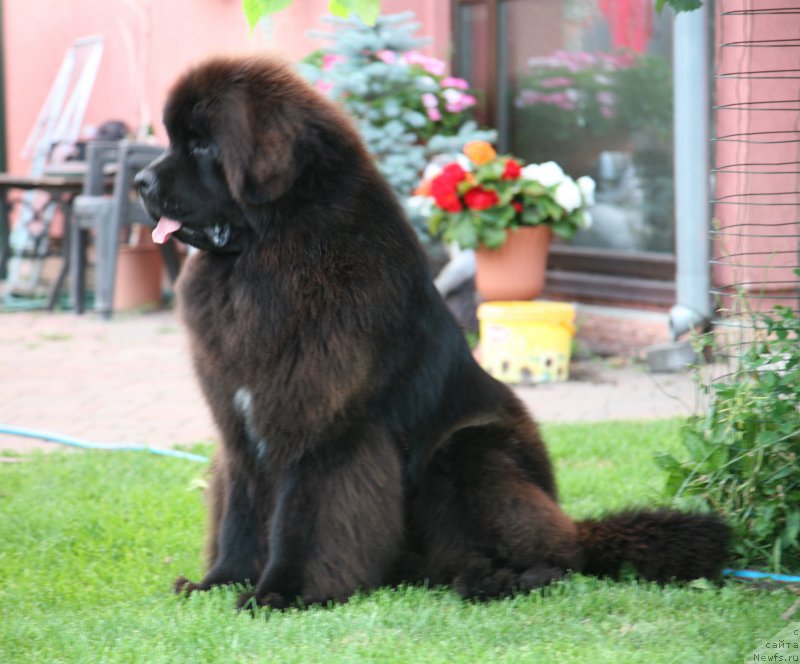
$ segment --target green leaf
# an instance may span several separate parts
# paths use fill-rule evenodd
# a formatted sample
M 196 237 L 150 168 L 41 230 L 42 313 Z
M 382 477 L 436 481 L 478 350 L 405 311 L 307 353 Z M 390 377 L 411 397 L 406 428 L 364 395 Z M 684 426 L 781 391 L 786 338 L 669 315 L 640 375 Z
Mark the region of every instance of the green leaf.
M 538 204 L 533 206 L 529 206 L 524 209 L 522 215 L 522 222 L 526 225 L 538 225 L 546 218 L 547 214 Z
M 680 465 L 674 457 L 673 455 L 665 452 L 661 452 L 654 455 L 654 461 L 659 468 L 668 472 L 678 472 L 680 469 Z
M 380 12 L 380 0 L 330 0 L 329 5 L 329 9 L 330 13 L 341 18 L 348 18 L 351 13 L 355 13 L 366 25 L 374 25 Z
M 784 547 L 795 546 L 797 545 L 798 535 L 800 532 L 800 510 L 795 510 L 789 514 L 786 520 L 786 525 L 783 533 L 781 537 L 782 543 Z
M 428 220 L 428 227 L 431 234 L 436 238 L 441 232 L 440 228 L 442 223 L 446 221 L 446 215 L 441 209 L 435 209 L 430 216 Z
M 452 227 L 448 233 L 448 240 L 455 241 L 462 249 L 478 247 L 478 236 L 477 231 L 469 215 L 464 214 L 460 220 Z
M 242 8 L 251 31 L 262 17 L 275 13 L 289 6 L 293 0 L 243 0 L 242 4 Z
M 478 244 L 478 234 L 471 222 L 467 220 L 461 222 L 453 229 L 454 239 L 462 249 L 474 249 Z
M 702 0 L 669 0 L 676 12 L 684 12 L 693 11 L 702 7 Z
M 355 0 L 355 11 L 364 23 L 368 25 L 373 25 L 375 24 L 380 13 L 380 0 Z
M 493 226 L 499 227 L 501 229 L 507 228 L 516 215 L 515 210 L 509 206 L 497 206 L 482 211 L 480 213 L 484 221 L 488 222 Z
M 772 568 L 777 572 L 781 571 L 782 548 L 781 544 L 781 540 L 779 538 L 775 540 L 773 545 L 772 560 Z
M 656 0 L 655 7 L 656 11 L 660 13 L 666 4 L 669 4 L 675 12 L 681 12 L 692 11 L 698 9 L 702 6 L 701 0 Z
M 552 224 L 551 227 L 554 234 L 563 239 L 568 240 L 572 239 L 575 233 L 575 228 L 573 224 L 567 220 L 559 220 Z
M 501 247 L 504 243 L 506 239 L 507 233 L 503 228 L 488 228 L 483 231 L 481 238 L 482 242 L 488 249 L 495 249 Z
M 342 18 L 348 18 L 352 9 L 350 0 L 330 0 L 328 10 L 333 15 Z
M 548 198 L 542 198 L 540 201 L 540 205 L 548 218 L 556 221 L 562 218 L 564 214 L 564 209 L 556 203 Z

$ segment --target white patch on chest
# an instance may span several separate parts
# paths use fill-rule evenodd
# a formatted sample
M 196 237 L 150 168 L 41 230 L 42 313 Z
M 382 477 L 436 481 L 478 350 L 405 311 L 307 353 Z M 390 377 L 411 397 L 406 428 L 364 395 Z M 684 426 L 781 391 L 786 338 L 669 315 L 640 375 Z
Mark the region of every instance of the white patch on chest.
M 252 392 L 248 389 L 243 387 L 236 390 L 232 401 L 234 408 L 242 417 L 244 422 L 245 431 L 250 444 L 260 461 L 266 462 L 268 449 L 266 439 L 260 436 L 255 426 L 253 412 L 253 399 Z

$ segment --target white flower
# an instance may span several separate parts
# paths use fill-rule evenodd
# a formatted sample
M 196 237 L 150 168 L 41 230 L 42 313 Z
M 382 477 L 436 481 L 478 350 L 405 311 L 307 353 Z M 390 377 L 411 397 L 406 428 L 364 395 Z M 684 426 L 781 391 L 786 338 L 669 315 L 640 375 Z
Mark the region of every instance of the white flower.
M 548 187 L 557 185 L 564 181 L 566 177 L 560 166 L 555 161 L 549 161 L 540 165 L 539 182 L 544 186 Z
M 429 217 L 433 208 L 433 199 L 426 196 L 412 196 L 407 199 L 407 206 L 410 211 L 416 213 L 422 217 Z
M 442 94 L 446 102 L 450 103 L 454 103 L 460 100 L 463 95 L 461 91 L 451 88 L 447 88 L 442 91 Z
M 523 179 L 535 181 L 546 187 L 554 186 L 563 182 L 566 176 L 560 166 L 552 161 L 539 164 L 529 164 L 522 169 L 521 174 Z
M 559 205 L 569 214 L 581 206 L 582 200 L 581 192 L 577 184 L 570 178 L 566 178 L 558 185 L 554 193 L 554 200 Z
M 425 91 L 431 91 L 438 90 L 439 86 L 436 80 L 430 76 L 420 76 L 416 78 L 416 83 L 418 88 Z
M 462 153 L 456 154 L 456 161 L 461 168 L 465 171 L 470 172 L 474 169 L 472 163 L 468 157 Z
M 584 204 L 588 206 L 594 205 L 595 201 L 595 191 L 596 185 L 594 180 L 588 176 L 583 176 L 577 179 L 577 185 L 579 188 L 582 195 Z
M 529 164 L 521 169 L 520 178 L 531 181 L 538 181 L 538 176 L 540 168 L 539 164 Z
M 431 180 L 437 176 L 442 173 L 443 169 L 440 165 L 434 162 L 430 162 L 425 168 L 423 174 L 423 180 L 427 181 Z
M 583 212 L 583 228 L 590 229 L 593 223 L 593 218 L 591 214 L 588 210 L 584 209 Z

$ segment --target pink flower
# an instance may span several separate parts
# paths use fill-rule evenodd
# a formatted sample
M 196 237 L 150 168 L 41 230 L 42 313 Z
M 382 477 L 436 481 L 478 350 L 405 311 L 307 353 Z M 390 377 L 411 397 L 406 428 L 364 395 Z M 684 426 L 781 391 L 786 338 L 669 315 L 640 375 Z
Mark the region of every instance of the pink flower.
M 376 52 L 376 57 L 382 61 L 387 64 L 394 64 L 397 60 L 397 53 L 394 51 L 388 49 L 384 49 Z
M 460 112 L 475 105 L 476 101 L 477 101 L 474 96 L 465 94 L 458 90 L 451 88 L 447 88 L 442 93 L 446 103 L 446 108 L 449 112 L 456 113 Z
M 317 89 L 326 94 L 333 88 L 333 83 L 328 81 L 318 80 L 316 84 Z
M 421 100 L 424 106 L 429 109 L 438 108 L 438 100 L 436 96 L 432 93 L 425 93 L 421 96 Z
M 461 78 L 453 77 L 449 77 L 442 78 L 441 83 L 442 87 L 449 88 L 454 88 L 462 90 L 465 90 L 469 88 L 469 85 L 467 81 Z
M 432 121 L 436 122 L 442 119 L 442 115 L 438 108 L 428 108 L 427 111 L 428 118 Z
M 568 78 L 564 77 L 553 77 L 551 78 L 545 79 L 540 82 L 540 85 L 545 88 L 561 87 L 568 86 L 572 84 L 572 80 Z
M 346 57 L 336 54 L 325 54 L 323 57 L 322 69 L 326 71 L 331 70 L 337 63 L 345 61 Z
M 423 54 L 417 51 L 409 51 L 403 54 L 402 59 L 408 64 L 415 64 L 420 66 L 431 75 L 440 76 L 444 75 L 446 68 L 446 64 L 442 61 L 432 57 Z
M 613 107 L 605 106 L 600 107 L 600 113 L 604 118 L 609 119 L 616 117 L 616 112 Z
M 630 52 L 624 52 L 615 54 L 607 53 L 601 53 L 597 55 L 601 58 L 613 68 L 623 69 L 628 68 L 634 65 L 636 60 L 635 55 Z
M 596 93 L 596 98 L 599 103 L 604 106 L 614 106 L 616 102 L 616 97 L 612 92 L 606 91 L 600 91 Z
M 573 89 L 549 93 L 539 93 L 529 90 L 523 90 L 517 98 L 515 103 L 518 108 L 522 108 L 537 104 L 549 104 L 568 111 L 573 110 L 577 107 L 578 93 Z
M 563 110 L 574 110 L 576 107 L 576 103 L 577 93 L 573 90 L 566 90 L 568 91 L 557 92 L 539 95 L 538 103 L 543 103 L 553 105 Z
M 526 89 L 521 91 L 516 99 L 515 104 L 518 108 L 522 108 L 539 103 L 541 100 L 542 95 L 539 93 L 533 90 Z
M 475 97 L 471 95 L 463 95 L 456 101 L 446 103 L 446 109 L 450 112 L 455 113 L 459 113 L 475 105 L 477 101 Z

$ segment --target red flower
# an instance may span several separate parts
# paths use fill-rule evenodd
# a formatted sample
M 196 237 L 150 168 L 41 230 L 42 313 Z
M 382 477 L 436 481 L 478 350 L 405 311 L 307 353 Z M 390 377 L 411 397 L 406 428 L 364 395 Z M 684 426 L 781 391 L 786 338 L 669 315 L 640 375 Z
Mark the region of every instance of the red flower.
M 520 176 L 522 168 L 520 164 L 513 159 L 509 159 L 506 164 L 502 177 L 502 179 L 518 179 Z
M 456 188 L 458 181 L 451 178 L 448 174 L 444 172 L 432 180 L 431 187 L 431 194 L 435 201 L 437 206 L 449 212 L 458 212 L 462 210 L 462 205 L 457 195 Z
M 492 190 L 487 190 L 480 187 L 474 187 L 464 194 L 464 201 L 469 208 L 476 210 L 482 210 L 490 208 L 498 202 L 499 198 L 496 192 Z
M 454 185 L 464 180 L 467 174 L 465 170 L 461 166 L 456 163 L 451 163 L 444 167 L 439 177 L 443 177 L 451 181 Z
M 512 201 L 511 204 L 514 209 L 518 214 L 522 213 L 524 209 L 523 204 L 519 201 Z

